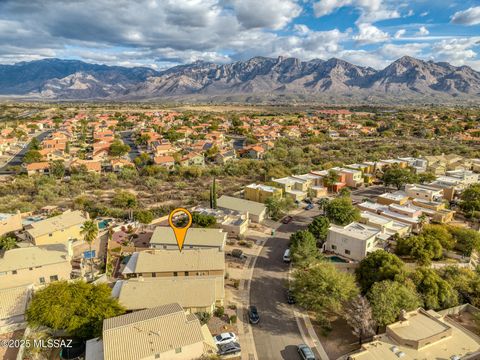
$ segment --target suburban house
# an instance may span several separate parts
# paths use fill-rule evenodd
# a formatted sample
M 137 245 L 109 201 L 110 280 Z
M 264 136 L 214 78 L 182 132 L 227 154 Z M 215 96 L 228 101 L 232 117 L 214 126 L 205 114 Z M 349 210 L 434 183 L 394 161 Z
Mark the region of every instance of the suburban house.
M 248 212 L 248 217 L 252 222 L 259 223 L 263 222 L 266 216 L 266 206 L 258 202 L 233 197 L 225 195 L 223 195 L 217 199 L 217 207 L 221 209 L 225 209 L 230 210 L 241 212 Z
M 416 184 L 405 184 L 405 190 L 406 194 L 411 198 L 416 198 L 424 200 L 433 201 L 437 201 L 443 198 L 443 190 L 431 186 Z
M 198 206 L 192 209 L 197 214 L 205 215 L 214 216 L 216 220 L 216 224 L 220 226 L 222 230 L 231 235 L 236 236 L 244 234 L 248 230 L 249 220 L 248 213 L 244 211 L 245 212 L 239 212 L 234 210 L 224 209 L 215 209 Z
M 203 155 L 199 153 L 195 152 L 191 152 L 187 154 L 180 160 L 180 164 L 183 166 L 193 166 L 191 165 L 204 166 L 205 164 L 205 159 Z
M 22 229 L 22 220 L 21 215 L 19 211 L 18 211 L 14 214 L 0 213 L 0 236 L 2 236 L 8 233 L 20 230 Z
M 374 336 L 371 342 L 363 344 L 360 350 L 348 356 L 348 360 L 375 360 L 379 359 L 386 360 L 409 359 L 448 359 L 455 360 L 459 359 L 472 360 L 480 358 L 480 338 L 455 321 L 432 310 L 420 309 L 402 313 L 399 321 L 387 326 L 384 334 Z
M 245 199 L 257 202 L 264 203 L 267 199 L 271 197 L 280 198 L 282 197 L 282 189 L 273 187 L 265 185 L 253 183 L 245 187 L 244 192 Z
M 384 239 L 388 239 L 395 234 L 401 237 L 408 235 L 411 231 L 411 227 L 407 224 L 396 221 L 390 218 L 379 215 L 366 211 L 362 211 L 360 215 L 361 215 L 359 222 L 366 225 L 379 229 L 383 233 L 378 236 Z
M 359 187 L 364 184 L 364 180 L 363 178 L 362 171 L 352 169 L 344 168 L 332 168 L 331 170 L 335 171 L 339 174 L 341 174 L 345 176 L 345 180 L 344 181 L 348 187 L 355 188 Z
M 404 205 L 408 202 L 409 198 L 405 192 L 401 191 L 397 191 L 393 193 L 386 193 L 379 195 L 377 199 L 377 203 L 384 205 L 396 204 L 400 205 Z
M 38 246 L 52 244 L 64 244 L 70 240 L 81 239 L 84 237 L 80 234 L 83 223 L 89 219 L 88 214 L 84 215 L 80 210 L 72 211 L 68 210 L 59 215 L 39 221 L 31 223 L 25 227 L 26 238 L 34 244 Z
M 225 253 L 213 248 L 211 249 L 197 249 L 179 252 L 178 249 L 176 251 L 166 250 L 151 250 L 133 253 L 122 272 L 123 278 L 144 277 L 180 277 L 187 276 L 191 277 L 206 276 L 214 277 L 223 287 L 225 270 Z
M 198 228 L 191 228 L 187 231 L 182 250 L 201 249 L 215 249 L 218 251 L 223 251 L 225 245 L 227 234 L 220 229 Z M 157 226 L 154 230 L 150 242 L 150 247 L 154 249 L 173 250 L 178 251 L 178 246 L 174 232 L 171 227 L 161 226 Z
M 27 164 L 26 165 L 25 167 L 28 175 L 40 174 L 41 175 L 48 174 L 50 170 L 50 162 L 46 162 L 42 161 L 44 162 L 35 162 Z
M 366 201 L 356 206 L 361 210 L 367 211 L 387 217 L 406 224 L 411 226 L 413 232 L 418 232 L 421 227 L 421 221 L 420 217 L 422 213 L 422 211 L 418 209 L 413 209 L 403 205 L 391 204 L 387 206 L 382 204 Z
M 225 151 L 220 151 L 215 157 L 215 163 L 223 165 L 229 161 L 236 159 L 236 154 L 234 150 L 223 150 Z
M 166 166 L 164 167 L 170 168 L 174 166 L 175 164 L 175 160 L 173 156 L 167 155 L 161 155 L 159 156 L 155 156 L 153 159 L 154 164 L 157 165 Z
M 331 225 L 328 232 L 327 239 L 323 246 L 323 251 L 334 253 L 343 257 L 356 261 L 360 261 L 366 257 L 371 252 L 377 249 L 378 237 L 381 232 L 378 228 L 355 222 L 353 222 L 345 226 Z
M 193 314 L 187 314 L 178 303 L 173 303 L 107 319 L 103 323 L 102 340 L 96 339 L 88 340 L 86 354 L 99 354 L 98 347 L 103 347 L 103 360 L 148 360 L 152 359 L 193 360 L 203 357 L 216 354 L 217 349 L 207 325 L 201 325 L 197 317 Z M 86 360 L 92 359 L 87 355 Z
M 72 269 L 69 256 L 64 246 L 59 246 L 54 249 L 47 249 L 47 247 L 30 246 L 30 247 L 15 248 L 4 252 L 2 257 L 0 257 L 0 288 L 2 289 L 32 284 L 37 285 L 42 285 L 59 280 L 69 280 Z
M 118 280 L 115 284 L 112 290 L 112 296 L 118 299 L 121 304 L 129 311 L 140 310 L 168 304 L 174 302 L 178 302 L 187 312 L 192 313 L 204 312 L 213 313 L 216 305 L 222 305 L 224 298 L 224 289 L 221 283 L 212 277 L 187 277 L 142 278 L 125 280 Z

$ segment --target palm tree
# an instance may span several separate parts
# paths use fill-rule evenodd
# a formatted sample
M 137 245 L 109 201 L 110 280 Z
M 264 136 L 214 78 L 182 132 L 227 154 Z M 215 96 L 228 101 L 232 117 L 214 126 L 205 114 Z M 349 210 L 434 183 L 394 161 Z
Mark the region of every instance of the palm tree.
M 93 220 L 88 220 L 83 223 L 82 229 L 80 233 L 84 236 L 84 240 L 89 244 L 90 258 L 90 270 L 91 276 L 93 279 L 93 272 L 92 255 L 91 257 L 92 251 L 92 245 L 98 235 L 98 228 L 97 223 Z

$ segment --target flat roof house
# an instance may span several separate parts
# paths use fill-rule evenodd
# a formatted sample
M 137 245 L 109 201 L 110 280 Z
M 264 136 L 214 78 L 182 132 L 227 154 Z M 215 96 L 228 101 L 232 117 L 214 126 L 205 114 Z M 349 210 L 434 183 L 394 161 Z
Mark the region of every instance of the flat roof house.
M 204 312 L 212 313 L 216 305 L 223 305 L 224 293 L 223 282 L 218 281 L 213 277 L 184 277 L 147 278 L 143 278 L 124 280 L 117 280 L 112 291 L 112 296 L 118 298 L 119 302 L 128 310 L 140 310 L 168 304 L 174 302 L 178 302 L 186 311 L 191 313 Z
M 377 238 L 381 233 L 380 229 L 356 222 L 353 222 L 345 226 L 331 225 L 328 232 L 327 239 L 323 247 L 324 251 L 328 251 L 355 261 L 360 261 L 367 256 L 367 254 L 375 250 L 377 245 Z
M 0 289 L 9 288 L 29 284 L 40 285 L 59 280 L 69 280 L 72 269 L 69 258 L 64 246 L 59 247 L 55 250 L 44 247 L 29 246 L 31 247 L 17 248 L 11 250 L 5 251 L 0 259 Z
M 201 325 L 197 317 L 193 314 L 186 314 L 183 308 L 177 303 L 161 306 L 107 319 L 103 323 L 103 351 L 105 360 L 130 360 L 149 359 L 194 360 L 206 355 L 214 355 L 217 350 L 207 325 Z
M 187 231 L 184 243 L 183 250 L 200 249 L 198 248 L 207 249 L 215 249 L 219 251 L 223 251 L 225 245 L 227 234 L 220 229 L 195 228 L 191 228 Z M 178 251 L 178 245 L 173 231 L 171 227 L 157 226 L 154 230 L 150 242 L 150 247 L 156 249 L 173 250 Z
M 282 189 L 260 184 L 254 184 L 249 185 L 245 187 L 244 192 L 245 199 L 257 202 L 264 203 L 268 198 L 272 197 L 281 198 L 282 196 Z
M 217 201 L 217 207 L 220 208 L 242 212 L 247 212 L 250 220 L 256 223 L 262 223 L 266 216 L 266 206 L 258 202 L 242 199 L 224 195 L 222 195 Z
M 82 212 L 77 210 L 78 211 L 65 211 L 63 214 L 40 221 L 31 223 L 28 227 L 25 228 L 27 237 L 33 243 L 38 246 L 42 245 L 66 243 L 68 240 L 81 239 L 84 237 L 80 234 L 84 221 L 88 220 L 88 215 L 84 215 Z
M 348 356 L 348 360 L 394 360 L 403 359 L 407 360 L 422 359 L 447 359 L 456 360 L 460 359 L 471 360 L 480 358 L 480 338 L 455 322 L 431 310 L 427 311 L 421 308 L 401 315 L 400 321 L 388 325 L 385 333 L 374 337 L 373 341 L 362 345 L 362 349 Z

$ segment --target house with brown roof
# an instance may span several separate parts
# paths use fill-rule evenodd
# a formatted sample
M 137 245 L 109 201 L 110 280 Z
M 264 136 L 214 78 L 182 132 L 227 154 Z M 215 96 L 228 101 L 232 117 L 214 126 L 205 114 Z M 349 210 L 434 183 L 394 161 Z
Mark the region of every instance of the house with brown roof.
M 26 166 L 25 167 L 28 175 L 41 174 L 41 175 L 45 174 L 49 174 L 50 167 L 50 163 L 48 162 L 33 162 L 35 163 L 26 164 Z
M 164 166 L 168 168 L 169 168 L 173 167 L 175 163 L 175 158 L 174 160 L 173 156 L 165 155 L 163 156 L 156 156 L 153 158 L 154 164 Z
M 96 160 L 89 160 L 75 159 L 70 165 L 71 168 L 77 168 L 77 169 L 84 166 L 88 172 L 102 173 L 101 172 L 101 162 Z
M 205 165 L 205 160 L 203 155 L 199 153 L 195 152 L 191 152 L 185 155 L 184 155 L 182 159 L 180 160 L 180 164 L 183 166 L 190 166 L 194 165 L 203 166 Z

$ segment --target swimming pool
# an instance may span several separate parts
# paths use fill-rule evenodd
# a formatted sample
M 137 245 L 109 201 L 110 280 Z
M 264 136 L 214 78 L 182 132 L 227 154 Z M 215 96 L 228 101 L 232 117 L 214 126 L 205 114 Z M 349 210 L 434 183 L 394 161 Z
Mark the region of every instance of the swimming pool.
M 347 263 L 347 261 L 337 256 L 331 256 L 326 258 L 331 262 L 343 263 Z
M 111 221 L 110 219 L 105 219 L 98 222 L 98 226 L 100 230 L 106 229 Z

